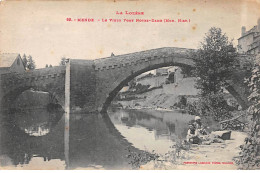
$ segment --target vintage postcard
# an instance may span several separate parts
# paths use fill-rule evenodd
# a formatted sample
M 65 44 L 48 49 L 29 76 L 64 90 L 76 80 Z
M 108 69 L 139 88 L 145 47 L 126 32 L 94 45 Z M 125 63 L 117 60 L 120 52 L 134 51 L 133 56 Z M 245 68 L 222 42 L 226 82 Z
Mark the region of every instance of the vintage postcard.
M 49 0 L 0 0 L 0 170 L 215 170 L 260 170 L 260 19 L 260 0 L 254 0 L 81 0 L 55 1 Z

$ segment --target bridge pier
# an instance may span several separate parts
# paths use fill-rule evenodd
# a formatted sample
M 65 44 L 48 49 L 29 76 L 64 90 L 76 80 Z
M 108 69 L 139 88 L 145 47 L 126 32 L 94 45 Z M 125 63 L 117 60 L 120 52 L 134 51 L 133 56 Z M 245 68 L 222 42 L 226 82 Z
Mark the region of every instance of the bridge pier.
M 94 61 L 90 60 L 78 60 L 72 59 L 67 65 L 67 70 L 65 71 L 69 72 L 66 76 L 66 82 L 65 82 L 67 87 L 65 92 L 65 96 L 67 102 L 67 104 L 69 100 L 70 109 L 70 112 L 93 112 L 97 111 L 96 100 L 96 73 L 94 67 Z M 68 83 L 70 84 L 68 88 Z

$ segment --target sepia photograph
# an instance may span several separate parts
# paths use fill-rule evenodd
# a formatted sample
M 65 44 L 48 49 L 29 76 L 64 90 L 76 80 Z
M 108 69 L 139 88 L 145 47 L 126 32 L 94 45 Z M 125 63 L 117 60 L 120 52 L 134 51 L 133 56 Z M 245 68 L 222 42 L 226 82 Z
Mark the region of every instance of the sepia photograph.
M 46 0 L 0 0 L 0 170 L 260 170 L 260 0 Z

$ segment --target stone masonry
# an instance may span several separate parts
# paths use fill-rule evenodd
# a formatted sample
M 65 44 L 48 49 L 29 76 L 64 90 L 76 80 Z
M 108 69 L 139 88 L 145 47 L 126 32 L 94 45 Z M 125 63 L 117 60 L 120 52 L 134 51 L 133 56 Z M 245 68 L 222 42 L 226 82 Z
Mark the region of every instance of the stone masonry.
M 61 66 L 36 70 L 30 72 L 2 74 L 0 80 L 0 92 L 1 110 L 8 107 L 19 94 L 26 90 L 31 88 L 35 90 L 48 92 L 54 96 L 66 112 L 94 112 L 96 111 L 105 112 L 113 99 L 120 90 L 124 86 L 135 77 L 145 72 L 155 69 L 168 66 L 176 66 L 193 68 L 194 64 L 194 54 L 197 50 L 191 49 L 166 47 L 122 55 L 92 60 L 81 60 L 71 59 L 66 66 Z M 247 106 L 247 95 L 244 82 L 240 74 L 236 74 L 237 77 L 227 82 L 227 88 L 234 96 L 242 106 L 244 110 Z M 238 71 L 244 74 L 245 68 L 244 70 L 239 67 L 233 67 L 237 68 L 234 72 Z

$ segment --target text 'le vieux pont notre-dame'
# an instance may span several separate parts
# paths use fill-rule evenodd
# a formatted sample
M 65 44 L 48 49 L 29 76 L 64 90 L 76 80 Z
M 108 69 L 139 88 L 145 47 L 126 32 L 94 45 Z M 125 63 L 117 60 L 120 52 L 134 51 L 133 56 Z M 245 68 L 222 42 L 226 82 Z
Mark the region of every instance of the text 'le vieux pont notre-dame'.
M 117 23 L 121 22 L 125 22 L 129 23 L 134 22 L 140 23 L 142 22 L 147 23 L 151 22 L 162 23 L 188 23 L 192 21 L 189 19 L 185 19 L 179 18 L 177 19 L 172 17 L 166 18 L 146 18 L 148 19 L 142 18 L 134 18 L 136 19 L 128 18 L 91 18 L 83 17 L 81 18 L 67 18 L 66 20 L 70 22 L 108 22 L 113 22 Z M 146 13 L 142 12 L 136 11 L 115 11 L 115 14 L 119 16 L 125 16 L 123 15 L 132 16 L 142 16 Z

